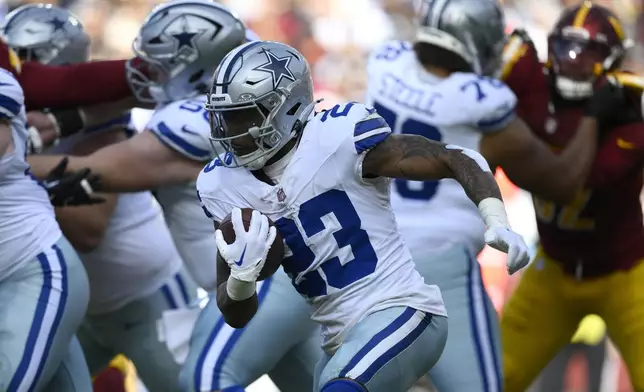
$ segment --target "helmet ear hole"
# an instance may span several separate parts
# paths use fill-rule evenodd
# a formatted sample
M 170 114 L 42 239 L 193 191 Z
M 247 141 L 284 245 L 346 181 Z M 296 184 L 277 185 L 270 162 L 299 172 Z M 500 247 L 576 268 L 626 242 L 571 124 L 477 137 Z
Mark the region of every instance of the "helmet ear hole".
M 290 116 L 295 115 L 297 112 L 301 105 L 300 101 L 299 103 L 298 101 L 286 114 Z
M 270 114 L 270 110 L 267 108 L 262 104 L 258 102 L 257 105 L 257 106 L 260 110 L 262 114 L 266 117 L 268 117 Z

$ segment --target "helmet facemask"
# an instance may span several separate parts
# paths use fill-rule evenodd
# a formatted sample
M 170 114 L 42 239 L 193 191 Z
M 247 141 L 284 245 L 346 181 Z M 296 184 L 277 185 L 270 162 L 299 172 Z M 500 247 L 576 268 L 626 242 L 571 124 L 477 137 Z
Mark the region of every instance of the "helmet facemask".
M 287 110 L 284 106 L 290 94 L 290 90 L 300 82 L 294 82 L 286 88 L 281 88 L 254 99 L 238 103 L 220 103 L 230 99 L 227 94 L 210 94 L 205 108 L 210 111 L 211 133 L 210 139 L 215 149 L 219 146 L 233 158 L 221 163 L 226 167 L 245 167 L 251 170 L 260 170 L 295 134 L 294 129 L 290 133 L 290 137 L 285 137 L 286 133 L 280 131 L 276 118 L 281 111 Z M 289 112 L 294 108 L 288 108 Z
M 549 55 L 555 81 L 555 87 L 560 95 L 565 99 L 578 100 L 585 99 L 593 95 L 595 80 L 607 70 L 614 67 L 616 59 L 622 55 L 613 52 L 609 46 L 592 40 L 558 36 L 551 36 L 549 40 Z
M 127 76 L 135 96 L 140 102 L 155 103 L 164 103 L 172 100 L 166 90 L 165 86 L 170 79 L 169 72 L 163 66 L 161 62 L 139 55 L 139 57 L 129 60 L 126 64 Z

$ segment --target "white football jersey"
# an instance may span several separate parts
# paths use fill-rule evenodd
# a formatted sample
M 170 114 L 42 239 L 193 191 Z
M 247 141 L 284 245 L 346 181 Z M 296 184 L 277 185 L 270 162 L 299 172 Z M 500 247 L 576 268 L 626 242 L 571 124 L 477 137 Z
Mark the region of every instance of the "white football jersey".
M 19 84 L 10 72 L 0 68 L 0 118 L 10 121 L 13 145 L 5 155 L 0 157 L 0 280 L 4 279 L 23 264 L 30 261 L 45 249 L 50 247 L 57 242 L 61 235 L 47 191 L 30 175 L 26 157 L 28 136 L 23 92 Z
M 371 313 L 394 306 L 406 306 L 439 315 L 446 315 L 439 289 L 435 286 L 428 286 L 415 269 L 409 252 L 401 238 L 389 200 L 390 180 L 385 178 L 363 179 L 361 164 L 366 152 L 384 140 L 392 132 L 383 119 L 372 109 L 357 103 L 348 103 L 312 116 L 304 129 L 300 142 L 277 185 L 272 186 L 258 180 L 246 168 L 228 168 L 221 166 L 218 159 L 207 165 L 198 177 L 197 188 L 205 210 L 215 221 L 220 221 L 235 207 L 256 209 L 265 214 L 276 223 L 287 247 L 283 268 L 292 278 L 295 287 L 312 305 L 312 319 L 322 325 L 324 350 L 334 352 L 342 342 L 345 333 L 358 322 Z
M 429 74 L 418 62 L 410 42 L 392 41 L 373 51 L 368 63 L 368 81 L 367 102 L 374 107 L 396 133 L 418 134 L 444 143 L 458 145 L 477 151 L 483 134 L 500 130 L 515 118 L 516 96 L 503 82 L 470 73 L 454 73 L 445 79 Z M 393 181 L 391 202 L 406 243 L 413 250 L 445 246 L 457 243 L 465 245 L 477 254 L 484 245 L 483 237 L 485 226 L 476 206 L 471 202 L 458 182 L 452 179 L 424 182 L 398 179 Z
M 181 185 L 162 187 L 156 191 L 156 196 L 164 211 L 166 221 L 184 262 L 198 285 L 207 290 L 216 289 L 216 272 L 212 258 L 217 250 L 213 237 L 214 231 L 213 223 L 204 214 L 196 194 L 194 182 Z M 157 108 L 147 125 L 147 129 L 155 134 L 162 143 L 189 159 L 206 163 L 218 155 L 209 143 L 210 127 L 207 113 L 204 108 L 205 96 L 200 96 L 192 99 L 180 100 Z
M 79 254 L 91 281 L 88 314 L 99 314 L 114 311 L 133 301 L 149 296 L 157 290 L 181 268 L 181 259 L 167 227 L 160 207 L 150 192 L 120 193 L 105 234 L 99 246 L 90 252 Z M 46 152 L 53 154 L 71 153 L 74 146 L 100 132 L 126 127 L 129 123 L 131 117 L 127 114 L 118 118 L 61 140 L 59 144 Z

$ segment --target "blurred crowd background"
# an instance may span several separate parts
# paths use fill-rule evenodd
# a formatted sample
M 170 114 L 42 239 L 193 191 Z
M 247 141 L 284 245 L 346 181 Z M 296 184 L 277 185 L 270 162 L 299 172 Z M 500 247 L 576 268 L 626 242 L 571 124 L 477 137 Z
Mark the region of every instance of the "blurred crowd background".
M 236 12 L 262 38 L 284 42 L 299 49 L 312 64 L 318 98 L 325 98 L 324 105 L 329 106 L 341 100 L 362 100 L 365 83 L 365 59 L 371 48 L 384 40 L 395 38 L 411 38 L 413 33 L 411 18 L 414 12 L 414 0 L 219 0 Z M 51 3 L 70 8 L 85 25 L 92 38 L 93 59 L 125 58 L 131 56 L 131 44 L 142 21 L 158 0 L 89 0 L 27 1 L 0 0 L 0 16 L 18 6 L 27 3 Z M 584 348 L 586 344 L 608 349 L 601 351 L 604 361 L 598 371 L 574 353 L 571 361 L 561 361 L 553 364 L 555 372 L 536 384 L 534 390 L 553 392 L 557 390 L 576 391 L 629 392 L 628 381 L 616 351 L 608 344 L 599 343 L 604 332 L 601 320 L 587 320 L 580 332 L 579 347 Z M 501 0 L 506 10 L 508 32 L 517 27 L 525 28 L 534 40 L 541 56 L 545 57 L 547 34 L 563 7 L 578 4 L 581 0 Z M 628 61 L 629 68 L 640 73 L 644 72 L 644 0 L 593 0 L 612 9 L 621 18 L 636 46 L 631 52 Z M 538 240 L 530 196 L 511 185 L 500 173 L 499 177 L 514 228 L 534 244 Z M 516 282 L 506 276 L 503 256 L 487 248 L 480 256 L 487 287 L 499 312 Z M 603 380 L 588 380 L 586 375 L 594 376 L 601 370 Z M 552 376 L 562 378 L 553 384 Z M 595 389 L 588 383 L 598 383 Z M 560 380 L 563 386 L 554 387 Z

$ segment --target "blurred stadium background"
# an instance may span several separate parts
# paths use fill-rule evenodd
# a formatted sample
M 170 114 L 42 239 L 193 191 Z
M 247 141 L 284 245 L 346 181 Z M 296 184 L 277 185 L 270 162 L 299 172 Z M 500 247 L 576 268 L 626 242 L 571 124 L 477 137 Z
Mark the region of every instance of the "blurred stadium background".
M 342 100 L 361 100 L 365 82 L 364 66 L 367 53 L 377 43 L 387 39 L 412 37 L 413 0 L 220 0 L 240 15 L 247 25 L 263 38 L 285 42 L 301 51 L 312 64 L 318 97 L 325 98 L 323 105 L 328 106 Z M 92 38 L 93 59 L 124 58 L 131 55 L 131 43 L 142 21 L 153 6 L 162 2 L 153 0 L 92 0 L 26 1 L 0 0 L 0 16 L 20 5 L 28 3 L 51 3 L 67 7 L 75 13 L 85 25 Z M 506 11 L 508 31 L 520 26 L 528 30 L 541 55 L 545 57 L 547 33 L 563 7 L 578 4 L 580 0 L 501 0 Z M 644 72 L 644 0 L 593 0 L 610 8 L 620 16 L 637 45 L 630 53 L 629 68 L 638 72 Z M 533 244 L 538 240 L 530 196 L 511 185 L 500 172 L 497 178 L 501 184 L 514 228 Z M 483 267 L 486 286 L 499 312 L 518 278 L 509 279 L 505 271 L 504 259 L 499 253 L 486 248 L 479 258 Z M 626 374 L 616 351 L 609 344 L 602 372 L 603 378 L 599 389 L 603 392 L 631 392 Z M 587 370 L 584 358 L 575 355 L 566 368 L 563 391 L 588 391 Z M 580 341 L 594 343 L 603 335 L 603 324 L 590 318 L 581 331 Z M 262 379 L 249 388 L 249 392 L 276 392 L 269 380 Z M 537 383 L 533 389 L 546 392 L 557 392 L 545 389 Z M 145 122 L 146 114 L 141 110 L 138 122 Z M 417 391 L 425 391 L 427 387 L 422 385 Z

